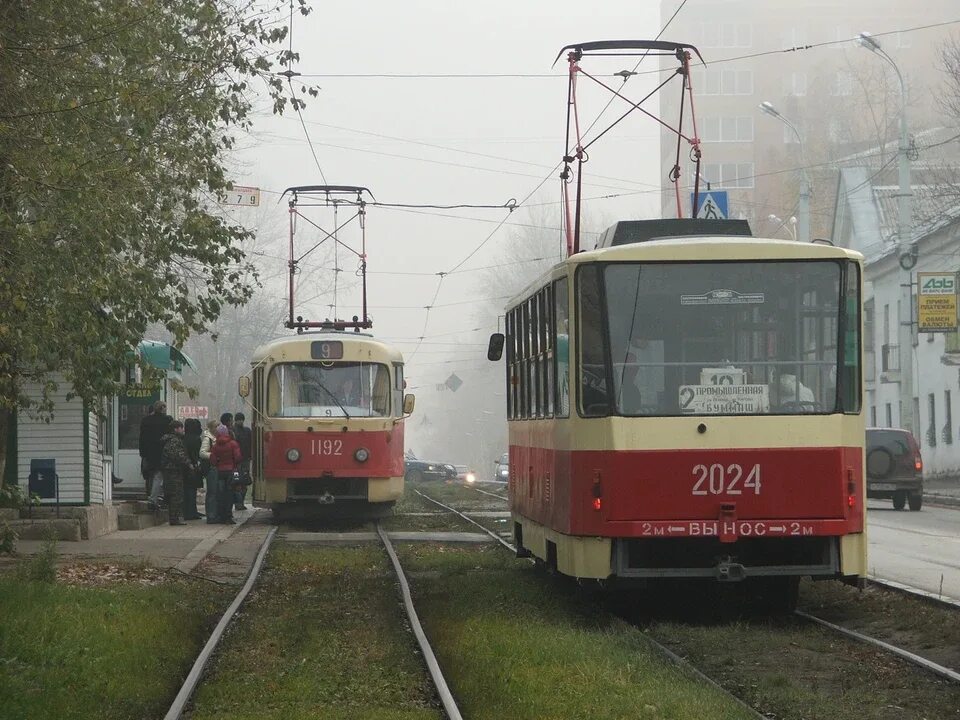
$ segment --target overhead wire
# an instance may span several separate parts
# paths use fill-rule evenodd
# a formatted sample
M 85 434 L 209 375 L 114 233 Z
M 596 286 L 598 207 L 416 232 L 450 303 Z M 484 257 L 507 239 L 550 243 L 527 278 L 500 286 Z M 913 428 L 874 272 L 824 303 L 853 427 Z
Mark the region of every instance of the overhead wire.
M 569 75 L 557 73 L 382 73 L 321 73 L 301 75 L 306 78 L 375 79 L 486 79 L 509 78 L 548 78 L 567 79 Z M 856 38 L 845 38 L 778 49 L 762 51 L 717 59 L 710 62 L 711 67 L 715 65 L 788 53 L 794 53 L 847 43 Z M 960 24 L 960 19 L 944 21 L 874 33 L 873 37 L 877 38 L 886 36 L 935 29 Z M 657 74 L 665 72 L 674 72 L 674 68 L 661 68 L 661 69 L 637 72 L 637 75 Z M 686 3 L 685 0 L 667 23 L 669 24 Z M 657 37 L 662 35 L 663 30 Z
M 440 275 L 436 291 L 431 304 L 435 303 L 441 289 L 445 277 L 455 272 L 486 245 L 505 224 L 509 214 L 499 221 L 495 226 L 478 245 L 450 270 Z M 525 206 L 526 202 L 543 187 L 546 183 L 563 165 L 562 158 L 539 183 L 519 202 L 517 206 Z M 682 0 L 680 5 L 657 35 L 659 39 L 689 0 Z M 426 316 L 421 337 L 426 335 L 430 314 L 430 306 L 426 310 Z M 594 120 L 587 129 L 585 135 L 594 127 L 610 103 L 609 103 Z M 411 361 L 415 357 L 420 348 L 418 343 L 410 357 Z M 636 65 L 639 66 L 642 56 Z

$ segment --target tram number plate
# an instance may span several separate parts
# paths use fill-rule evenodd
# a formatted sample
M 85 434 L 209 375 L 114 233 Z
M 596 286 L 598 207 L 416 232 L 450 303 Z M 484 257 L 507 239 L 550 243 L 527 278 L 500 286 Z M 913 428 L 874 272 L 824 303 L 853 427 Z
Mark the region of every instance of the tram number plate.
M 311 451 L 313 455 L 330 456 L 338 456 L 342 455 L 343 443 L 341 440 L 334 440 L 327 439 L 323 440 L 311 440 Z
M 692 490 L 692 495 L 742 495 L 751 491 L 756 495 L 760 495 L 761 487 L 761 469 L 758 463 L 749 468 L 745 468 L 739 464 L 722 464 L 716 463 L 711 465 L 699 464 L 693 467 L 692 474 L 695 480 Z

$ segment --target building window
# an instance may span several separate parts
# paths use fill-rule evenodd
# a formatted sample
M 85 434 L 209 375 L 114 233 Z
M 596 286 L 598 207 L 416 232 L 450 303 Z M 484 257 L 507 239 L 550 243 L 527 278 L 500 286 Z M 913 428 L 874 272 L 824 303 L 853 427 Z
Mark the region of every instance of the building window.
M 783 81 L 783 95 L 789 97 L 801 97 L 807 95 L 807 76 L 805 72 L 794 72 L 784 76 Z
M 754 163 L 707 163 L 702 166 L 702 177 L 715 188 L 754 188 Z
M 877 419 L 876 406 L 871 406 L 870 415 L 871 419 L 870 423 L 871 427 L 877 427 Z
M 854 80 L 852 74 L 844 70 L 838 70 L 833 75 L 831 87 L 831 95 L 836 97 L 845 96 L 849 96 L 853 94 Z
M 844 50 L 849 48 L 848 43 L 853 41 L 855 37 L 848 26 L 836 26 L 833 39 L 836 43 L 831 46 L 835 49 Z
M 944 412 L 946 421 L 941 434 L 942 440 L 947 444 L 952 444 L 952 418 L 951 395 L 951 390 L 945 390 L 944 395 L 944 401 L 945 407 Z
M 805 29 L 800 27 L 790 27 L 782 33 L 782 49 L 788 49 L 800 47 L 806 44 L 806 36 Z
M 752 142 L 754 138 L 753 117 L 747 116 L 743 117 L 705 117 L 702 122 L 700 130 L 700 139 L 704 142 L 725 142 L 729 143 L 740 142 Z
M 908 48 L 912 47 L 912 40 L 911 36 L 909 32 L 898 32 L 895 39 L 896 47 L 901 48 Z
M 885 403 L 885 418 L 886 422 L 885 427 L 893 427 L 892 414 L 892 408 L 891 403 Z
M 702 95 L 713 95 L 748 96 L 753 94 L 753 74 L 752 70 L 710 69 L 699 69 L 694 71 L 693 79 L 694 91 Z
M 752 46 L 752 27 L 749 23 L 727 22 L 718 23 L 714 22 L 703 22 L 701 26 L 701 41 L 698 45 L 703 48 L 748 48 Z
M 928 396 L 928 425 L 926 435 L 927 442 L 930 447 L 935 447 L 937 444 L 936 417 L 935 400 L 935 394 L 931 392 Z

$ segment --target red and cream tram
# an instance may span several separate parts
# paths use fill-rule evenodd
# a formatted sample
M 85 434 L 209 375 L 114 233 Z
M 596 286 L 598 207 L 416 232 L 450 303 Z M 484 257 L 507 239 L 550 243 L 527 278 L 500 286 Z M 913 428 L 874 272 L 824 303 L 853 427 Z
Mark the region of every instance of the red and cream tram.
M 413 410 L 414 396 L 404 395 L 403 358 L 397 350 L 363 333 L 326 330 L 307 332 L 269 342 L 254 352 L 252 375 L 241 379 L 241 392 L 252 404 L 254 501 L 272 508 L 277 515 L 308 515 L 326 506 L 340 512 L 359 510 L 365 513 L 389 510 L 404 490 L 404 419 Z
M 809 576 L 859 582 L 866 574 L 864 466 L 864 418 L 861 405 L 861 255 L 831 245 L 751 238 L 746 223 L 660 220 L 619 222 L 605 233 L 596 249 L 569 256 L 511 301 L 505 315 L 510 470 L 509 493 L 517 545 L 562 573 L 580 578 L 707 577 L 727 582 L 763 576 L 795 597 L 796 577 Z M 489 356 L 496 360 L 502 336 L 494 336 Z

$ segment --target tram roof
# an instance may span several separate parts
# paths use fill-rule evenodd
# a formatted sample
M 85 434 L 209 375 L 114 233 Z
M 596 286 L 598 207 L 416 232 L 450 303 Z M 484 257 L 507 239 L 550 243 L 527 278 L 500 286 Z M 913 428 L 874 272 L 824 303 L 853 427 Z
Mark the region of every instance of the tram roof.
M 850 259 L 863 262 L 863 255 L 856 251 L 819 242 L 804 243 L 790 240 L 727 235 L 723 236 L 695 236 L 663 237 L 646 241 L 584 251 L 569 257 L 554 266 L 528 285 L 507 303 L 507 307 L 513 306 L 552 280 L 564 276 L 578 265 L 597 262 L 682 262 L 798 260 Z
M 353 331 L 331 330 L 308 331 L 274 339 L 256 348 L 251 359 L 253 364 L 258 363 L 272 354 L 276 354 L 285 349 L 320 340 L 334 340 L 343 342 L 345 346 L 365 345 L 375 348 L 380 356 L 396 362 L 403 362 L 402 353 L 393 346 L 375 338 L 370 333 L 358 333 Z

